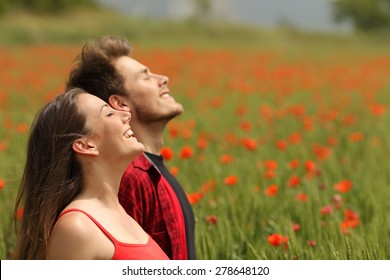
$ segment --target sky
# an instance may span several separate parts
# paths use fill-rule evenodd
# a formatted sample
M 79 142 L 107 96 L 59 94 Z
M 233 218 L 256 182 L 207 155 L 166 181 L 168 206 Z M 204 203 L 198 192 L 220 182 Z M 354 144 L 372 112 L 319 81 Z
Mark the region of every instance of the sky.
M 213 4 L 213 13 L 217 19 L 235 23 L 246 24 L 268 27 L 277 27 L 281 22 L 303 30 L 331 32 L 342 32 L 352 30 L 347 24 L 335 24 L 332 19 L 332 9 L 331 0 L 212 0 Z M 193 11 L 193 5 L 191 0 L 97 0 L 108 6 L 119 10 L 128 15 L 143 16 L 150 16 L 156 18 L 169 18 L 176 19 L 185 18 L 191 15 Z

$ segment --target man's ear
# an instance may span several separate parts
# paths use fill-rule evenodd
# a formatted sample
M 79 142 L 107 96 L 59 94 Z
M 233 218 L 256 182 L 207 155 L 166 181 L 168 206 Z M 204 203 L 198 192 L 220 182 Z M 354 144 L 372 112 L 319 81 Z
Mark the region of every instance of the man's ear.
M 79 138 L 73 142 L 72 148 L 74 152 L 79 154 L 96 156 L 99 155 L 99 152 L 96 146 L 94 143 L 89 141 L 85 138 Z
M 130 111 L 130 109 L 128 101 L 126 97 L 125 96 L 117 95 L 111 95 L 110 97 L 109 95 L 108 102 L 109 104 L 113 109 L 121 111 Z

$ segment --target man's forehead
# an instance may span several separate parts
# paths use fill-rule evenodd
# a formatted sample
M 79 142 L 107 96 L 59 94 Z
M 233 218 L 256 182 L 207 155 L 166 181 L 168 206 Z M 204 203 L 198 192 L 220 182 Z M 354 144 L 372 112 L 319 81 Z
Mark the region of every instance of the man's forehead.
M 135 59 L 132 58 L 127 56 L 123 56 L 119 58 L 118 58 L 116 62 L 117 67 L 120 68 L 127 68 L 125 69 L 131 68 L 135 71 L 140 71 L 141 69 L 148 68 Z

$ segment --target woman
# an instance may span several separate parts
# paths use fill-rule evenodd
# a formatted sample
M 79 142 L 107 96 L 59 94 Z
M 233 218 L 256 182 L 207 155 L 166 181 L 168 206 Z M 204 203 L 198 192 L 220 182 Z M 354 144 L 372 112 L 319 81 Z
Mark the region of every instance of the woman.
M 79 89 L 75 88 L 57 97 L 51 102 L 43 107 L 35 119 L 30 132 L 26 165 L 15 209 L 25 208 L 18 235 L 17 259 L 168 259 L 161 249 L 124 210 L 119 204 L 117 195 L 122 174 L 131 160 L 144 151 L 144 146 L 134 137 L 129 124 L 131 113 L 117 111 L 108 106 L 104 101 Z

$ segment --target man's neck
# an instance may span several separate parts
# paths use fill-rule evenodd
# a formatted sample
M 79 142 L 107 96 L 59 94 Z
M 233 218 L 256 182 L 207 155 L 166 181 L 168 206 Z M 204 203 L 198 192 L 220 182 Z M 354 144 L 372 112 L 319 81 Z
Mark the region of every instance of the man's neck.
M 164 131 L 162 127 L 141 126 L 134 128 L 134 132 L 136 137 L 139 142 L 143 143 L 145 147 L 145 151 L 150 153 L 159 155 L 164 143 L 163 134 Z
M 152 141 L 155 143 L 149 143 L 143 142 L 143 143 L 145 147 L 145 152 L 147 152 L 153 154 L 159 155 L 160 153 L 160 151 L 163 146 L 163 141 L 159 142 L 161 143 L 156 143 L 156 141 Z

